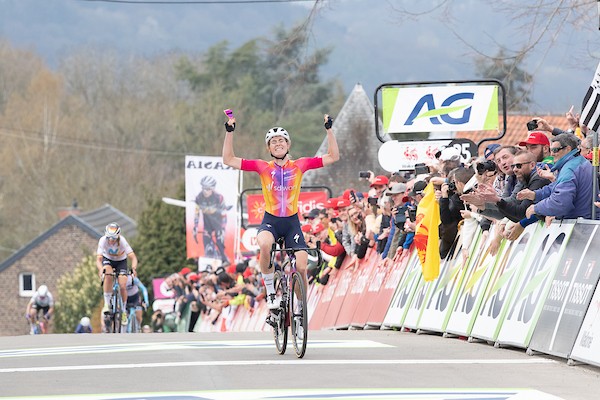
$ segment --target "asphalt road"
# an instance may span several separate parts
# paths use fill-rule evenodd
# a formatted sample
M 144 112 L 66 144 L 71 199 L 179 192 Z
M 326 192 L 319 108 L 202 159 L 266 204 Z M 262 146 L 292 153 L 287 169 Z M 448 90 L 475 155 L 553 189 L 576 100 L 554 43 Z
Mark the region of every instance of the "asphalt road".
M 0 397 L 34 396 L 64 399 L 66 395 L 90 399 L 143 398 L 180 399 L 322 398 L 449 399 L 566 399 L 570 400 L 597 399 L 600 395 L 600 368 L 584 365 L 568 366 L 564 360 L 541 355 L 528 356 L 523 349 L 495 348 L 487 343 L 470 343 L 460 339 L 408 332 L 355 330 L 351 331 L 310 331 L 306 357 L 297 360 L 290 343 L 286 355 L 277 355 L 269 333 L 146 334 L 112 335 L 107 334 L 0 337 Z

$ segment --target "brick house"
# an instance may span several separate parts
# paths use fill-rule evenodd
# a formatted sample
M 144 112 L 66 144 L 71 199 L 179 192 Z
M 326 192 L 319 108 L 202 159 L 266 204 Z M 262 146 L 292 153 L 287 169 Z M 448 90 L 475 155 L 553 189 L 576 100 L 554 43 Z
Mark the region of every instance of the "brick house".
M 55 225 L 9 257 L 0 264 L 0 302 L 3 306 L 0 310 L 0 336 L 29 334 L 29 327 L 24 317 L 27 305 L 38 286 L 45 283 L 57 301 L 57 282 L 65 274 L 72 272 L 85 256 L 95 253 L 98 241 L 103 234 L 104 226 L 110 222 L 115 221 L 122 225 L 123 233 L 129 238 L 136 233 L 136 222 L 108 204 L 101 208 L 77 215 L 68 215 Z

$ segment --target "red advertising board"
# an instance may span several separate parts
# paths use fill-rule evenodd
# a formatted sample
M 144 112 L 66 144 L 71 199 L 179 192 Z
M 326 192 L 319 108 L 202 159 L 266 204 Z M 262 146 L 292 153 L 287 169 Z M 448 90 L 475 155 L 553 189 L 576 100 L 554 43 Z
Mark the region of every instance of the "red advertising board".
M 306 213 L 315 208 L 324 208 L 328 199 L 328 195 L 326 191 L 311 191 L 309 192 L 301 192 L 299 196 L 298 207 L 300 219 L 304 213 Z M 246 208 L 248 216 L 248 225 L 258 225 L 261 223 L 265 210 L 265 202 L 262 194 L 251 194 L 246 196 Z

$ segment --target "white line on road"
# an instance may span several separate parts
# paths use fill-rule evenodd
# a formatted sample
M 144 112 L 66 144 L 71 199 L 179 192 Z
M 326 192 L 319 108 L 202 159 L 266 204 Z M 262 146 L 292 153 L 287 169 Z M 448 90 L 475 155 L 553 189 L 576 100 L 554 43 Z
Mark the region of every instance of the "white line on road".
M 75 346 L 40 348 L 5 350 L 0 350 L 0 358 L 26 357 L 54 355 L 104 353 L 153 351 L 168 351 L 184 349 L 196 350 L 217 349 L 260 349 L 274 347 L 273 340 L 232 340 L 228 341 L 194 341 L 172 342 L 130 343 L 115 344 L 82 346 Z M 307 342 L 310 348 L 376 348 L 395 347 L 390 345 L 369 340 L 319 340 Z
M 544 364 L 555 363 L 555 360 L 536 358 L 534 359 L 465 359 L 461 360 L 451 359 L 416 360 L 297 360 L 271 360 L 231 361 L 206 361 L 184 362 L 172 362 L 137 364 L 109 364 L 87 365 L 74 365 L 39 367 L 7 368 L 0 369 L 0 373 L 45 372 L 56 372 L 80 370 L 127 369 L 150 368 L 164 368 L 173 367 L 177 368 L 186 367 L 219 366 L 245 366 L 268 365 L 347 365 L 351 364 L 358 365 L 397 365 L 462 364 Z

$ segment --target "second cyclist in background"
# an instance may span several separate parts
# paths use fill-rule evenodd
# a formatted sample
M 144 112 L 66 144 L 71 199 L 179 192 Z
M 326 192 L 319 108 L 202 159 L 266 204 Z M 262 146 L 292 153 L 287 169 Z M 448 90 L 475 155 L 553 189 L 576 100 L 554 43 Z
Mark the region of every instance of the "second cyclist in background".
M 99 240 L 97 252 L 97 267 L 100 278 L 106 273 L 103 286 L 104 302 L 103 313 L 109 313 L 109 306 L 112 292 L 113 282 L 113 276 L 108 274 L 117 274 L 122 298 L 124 305 L 127 301 L 127 291 L 126 287 L 128 267 L 127 259 L 131 260 L 131 269 L 134 276 L 136 275 L 138 260 L 133 250 L 124 236 L 121 235 L 121 229 L 119 225 L 113 222 L 107 225 L 105 229 L 105 234 Z M 126 324 L 127 314 L 123 313 L 123 324 Z
M 127 298 L 125 310 L 125 313 L 128 317 L 130 308 L 136 308 L 135 314 L 139 326 L 141 326 L 143 309 L 146 309 L 149 303 L 148 298 L 148 292 L 145 286 L 138 278 L 132 275 L 128 275 L 126 287 L 127 291 Z M 143 297 L 143 301 L 140 297 L 140 290 Z

